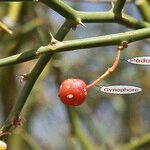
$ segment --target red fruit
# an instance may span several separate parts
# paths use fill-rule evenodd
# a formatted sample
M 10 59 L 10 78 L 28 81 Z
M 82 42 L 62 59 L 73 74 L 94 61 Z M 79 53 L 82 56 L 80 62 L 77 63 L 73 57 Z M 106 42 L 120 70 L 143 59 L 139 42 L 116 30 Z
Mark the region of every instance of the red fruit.
M 58 95 L 63 103 L 66 105 L 73 106 L 77 106 L 81 104 L 85 101 L 87 94 L 87 88 L 85 82 L 79 79 L 66 79 L 68 80 L 64 80 L 60 87 L 58 94 Z

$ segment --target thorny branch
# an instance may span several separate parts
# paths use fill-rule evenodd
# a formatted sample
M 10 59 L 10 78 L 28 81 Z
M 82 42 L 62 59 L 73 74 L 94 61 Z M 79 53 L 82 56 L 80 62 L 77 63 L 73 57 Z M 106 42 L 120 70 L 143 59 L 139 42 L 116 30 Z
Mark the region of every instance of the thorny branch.
M 49 54 L 53 54 L 59 52 L 74 50 L 81 49 L 96 47 L 103 46 L 117 45 L 121 43 L 123 41 L 128 41 L 128 43 L 130 43 L 143 39 L 150 38 L 150 28 L 146 28 L 142 29 L 136 30 L 133 31 L 115 34 L 113 34 L 102 36 L 89 38 L 76 40 L 66 41 L 62 42 L 58 41 L 52 45 L 43 46 L 38 49 L 35 49 L 18 54 L 8 57 L 1 59 L 0 60 L 0 66 L 4 66 L 21 63 L 27 61 L 38 58 L 39 56 L 47 53 Z
M 150 38 L 150 23 L 143 21 L 138 20 L 133 17 L 129 16 L 122 11 L 126 1 L 124 0 L 117 0 L 114 6 L 110 11 L 102 12 L 83 12 L 75 10 L 64 2 L 60 0 L 38 0 L 45 4 L 49 7 L 57 12 L 62 16 L 66 18 L 67 20 L 57 33 L 55 38 L 60 41 L 64 39 L 64 38 L 72 27 L 76 27 L 79 24 L 84 25 L 83 23 L 105 22 L 112 23 L 118 23 L 133 29 L 140 29 L 140 30 L 136 30 L 129 32 L 111 35 L 103 36 L 99 37 L 80 40 L 67 41 L 62 43 L 58 42 L 59 45 L 55 44 L 46 46 L 44 47 L 40 47 L 37 51 L 37 49 L 19 54 L 6 58 L 0 60 L 0 64 L 1 66 L 20 63 L 36 58 L 38 54 L 45 54 L 40 57 L 39 60 L 31 72 L 28 76 L 27 80 L 20 94 L 17 99 L 15 104 L 10 113 L 7 119 L 3 125 L 1 129 L 1 134 L 5 136 L 5 133 L 10 132 L 13 128 L 12 121 L 19 118 L 20 114 L 35 83 L 41 73 L 49 61 L 53 54 L 53 53 L 62 51 L 73 50 L 81 48 L 95 47 L 100 46 L 115 45 L 119 44 L 124 40 L 129 43 L 147 38 Z M 1 0 L 1 2 L 12 2 L 16 1 L 19 2 L 23 2 L 24 0 Z M 116 62 L 111 69 L 114 70 L 118 64 L 117 58 Z M 30 2 L 37 2 L 39 1 L 33 0 L 25 0 Z M 117 56 L 120 56 L 120 50 Z M 5 28 L 5 30 L 9 30 Z M 145 28 L 141 29 L 140 28 Z

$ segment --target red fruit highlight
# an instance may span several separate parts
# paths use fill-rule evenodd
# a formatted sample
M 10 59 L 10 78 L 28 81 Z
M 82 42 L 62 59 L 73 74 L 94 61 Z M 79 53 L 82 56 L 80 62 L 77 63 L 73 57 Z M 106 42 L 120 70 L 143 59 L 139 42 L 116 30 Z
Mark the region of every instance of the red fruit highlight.
M 87 88 L 85 82 L 79 79 L 66 79 L 68 80 L 64 80 L 61 85 L 59 90 L 58 95 L 63 103 L 66 105 L 71 106 L 77 106 L 81 104 L 85 101 L 87 94 Z

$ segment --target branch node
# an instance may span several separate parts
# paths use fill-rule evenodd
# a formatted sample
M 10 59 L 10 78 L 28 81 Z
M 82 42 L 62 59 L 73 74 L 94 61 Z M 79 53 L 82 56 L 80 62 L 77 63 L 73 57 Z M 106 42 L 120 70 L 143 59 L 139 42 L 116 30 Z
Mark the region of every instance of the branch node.
M 122 41 L 120 45 L 118 46 L 118 50 L 122 50 L 128 47 L 128 42 L 126 41 Z

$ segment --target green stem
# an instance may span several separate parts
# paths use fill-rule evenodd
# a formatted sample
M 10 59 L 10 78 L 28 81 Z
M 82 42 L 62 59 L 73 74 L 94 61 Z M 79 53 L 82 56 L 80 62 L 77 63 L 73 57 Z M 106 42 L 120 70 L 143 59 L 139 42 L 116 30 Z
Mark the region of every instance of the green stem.
M 122 10 L 125 4 L 126 0 L 117 0 L 117 1 L 113 9 L 113 11 L 115 14 L 116 15 L 121 15 Z
M 68 19 L 76 20 L 76 10 L 75 10 L 61 0 L 40 0 L 40 1 L 48 6 L 57 12 L 64 17 Z
M 10 3 L 9 6 L 8 12 L 6 16 L 14 23 L 16 22 L 19 16 L 22 4 L 21 2 L 17 2 L 13 3 Z M 0 27 L 4 29 L 6 31 L 11 34 L 13 34 L 13 31 L 9 29 L 9 27 L 3 23 L 1 21 L 0 23 Z
M 2 128 L 1 127 L 1 131 L 5 133 L 5 132 L 9 132 L 13 129 L 12 122 L 15 118 L 19 117 L 20 114 L 22 110 L 33 87 L 40 74 L 41 74 L 44 68 L 51 58 L 52 56 L 52 54 L 48 55 L 46 55 L 41 57 L 31 72 L 26 83 L 23 88 L 22 91 L 18 97 L 18 98 L 8 117 L 5 122 Z M 71 27 L 68 23 L 69 22 L 65 22 L 57 33 L 55 37 L 59 40 L 63 40 L 63 39 L 69 31 Z
M 30 53 L 29 51 L 18 54 L 4 58 L 5 59 L 0 59 L 0 66 L 4 66 L 8 65 L 21 63 L 24 62 L 37 58 L 37 56 L 35 54 L 36 49 L 32 49 L 34 50 L 30 50 Z
M 110 11 L 104 12 L 85 12 L 79 11 L 81 12 L 77 12 L 78 17 L 81 18 L 82 22 L 92 23 L 96 22 L 94 23 L 103 22 L 114 22 L 114 13 Z
M 77 114 L 75 110 L 73 109 L 75 108 L 67 107 L 68 115 L 69 115 L 69 119 L 71 127 L 71 132 L 72 136 L 75 136 L 80 142 L 83 148 L 83 149 L 88 150 L 96 150 L 96 148 L 89 138 L 85 134 L 82 130 L 79 123 L 79 119 Z
M 90 48 L 102 46 L 119 45 L 122 41 L 126 41 L 129 43 L 148 38 L 150 38 L 150 27 L 148 28 L 140 29 L 133 31 L 121 33 L 108 35 L 96 37 L 89 38 L 76 40 L 66 41 L 62 42 L 58 42 L 58 45 L 55 47 L 49 45 L 47 46 L 43 46 L 38 49 L 39 50 L 35 49 L 18 54 L 8 57 L 1 59 L 0 60 L 0 66 L 5 66 L 9 65 L 16 64 L 27 61 L 37 58 L 36 52 L 40 53 L 38 54 L 53 53 L 66 51 L 70 51 L 72 50 Z
M 120 11 L 124 5 L 125 1 L 126 0 L 118 0 L 113 10 L 113 13 L 112 11 L 104 12 L 84 12 L 78 11 L 72 8 L 65 3 L 61 0 L 40 0 L 40 1 L 48 6 L 57 12 L 61 15 L 65 17 L 66 19 L 70 19 L 73 22 L 77 24 L 81 23 L 78 21 L 87 22 L 116 22 L 120 24 L 122 24 L 130 28 L 134 28 L 137 29 L 146 27 L 150 27 L 150 23 L 144 22 L 145 21 L 140 21 L 132 17 L 122 13 L 122 15 L 121 15 L 117 13 L 116 15 L 116 12 L 120 12 Z M 6 0 L 9 1 L 11 2 L 16 1 L 23 1 L 25 0 Z M 32 2 L 34 1 L 32 0 L 26 0 Z M 5 0 L 1 0 L 4 2 Z M 115 11 L 115 14 L 114 12 Z
M 11 21 L 15 22 L 15 24 L 18 19 L 21 11 L 22 5 L 24 3 L 20 2 L 16 2 L 14 3 L 10 3 L 9 9 L 7 15 L 9 18 L 10 20 L 11 18 Z
M 12 128 L 12 121 L 19 116 L 24 105 L 33 87 L 41 72 L 43 71 L 44 67 L 48 62 L 47 60 L 42 60 L 40 59 L 30 74 L 26 83 L 22 90 L 22 91 L 19 96 L 11 111 L 11 112 L 3 126 L 2 129 L 3 132 L 10 131 Z M 50 56 L 46 55 L 48 56 L 46 57 L 52 57 Z
M 56 47 L 51 46 L 51 45 L 41 47 L 36 51 L 40 54 L 49 53 L 53 53 L 67 51 L 79 49 L 92 48 L 102 46 L 119 45 L 121 42 L 126 41 L 129 43 L 131 43 L 140 40 L 148 38 L 150 38 L 150 27 L 148 28 L 146 28 L 123 33 L 113 34 L 102 36 L 89 38 L 76 40 L 66 41 L 62 42 L 58 42 L 58 46 L 56 43 Z
M 23 131 L 19 134 L 23 140 L 27 143 L 32 150 L 42 150 L 38 144 L 37 142 L 36 144 L 36 142 L 29 134 L 24 131 Z
M 140 13 L 144 19 L 145 21 L 150 22 L 150 2 L 147 0 L 136 0 L 135 3 L 136 4 L 138 9 L 139 9 Z
M 130 28 L 137 29 L 143 28 L 146 27 L 150 27 L 150 23 L 144 21 L 140 21 L 130 16 L 125 14 L 126 13 L 122 13 L 122 15 L 120 16 L 115 16 L 115 15 L 112 11 L 108 11 L 106 12 L 77 12 L 78 18 L 79 18 L 83 21 L 81 22 L 94 23 L 102 22 L 113 23 L 118 23 Z
M 148 134 L 145 134 L 139 138 L 131 141 L 130 143 L 116 149 L 117 150 L 139 150 L 139 148 L 141 148 L 146 145 L 149 144 L 150 144 L 150 133 L 146 133 Z
M 125 14 L 121 14 L 125 17 L 121 17 L 120 13 L 124 5 L 126 0 L 118 0 L 113 10 L 113 12 L 110 11 L 106 12 L 85 12 L 77 11 L 72 8 L 63 2 L 59 0 L 51 0 L 51 3 L 50 0 L 42 0 L 40 1 L 44 3 L 47 5 L 51 8 L 53 9 L 61 15 L 68 19 L 70 19 L 76 23 L 77 24 L 78 24 L 80 19 L 83 22 L 117 22 L 126 26 L 129 27 L 137 29 L 139 28 L 148 27 L 150 26 L 150 24 L 143 21 L 139 21 L 136 19 L 132 17 Z
M 142 21 L 140 21 L 132 17 L 125 14 L 121 14 L 123 15 L 121 17 L 116 19 L 116 23 L 117 22 L 126 26 L 130 28 L 138 29 L 146 27 L 150 27 L 150 23 Z

